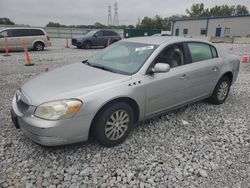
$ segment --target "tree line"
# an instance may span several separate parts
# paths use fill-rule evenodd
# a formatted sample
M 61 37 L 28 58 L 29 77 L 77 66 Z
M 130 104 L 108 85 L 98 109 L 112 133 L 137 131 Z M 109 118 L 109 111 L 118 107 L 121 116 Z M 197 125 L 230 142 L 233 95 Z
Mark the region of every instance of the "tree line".
M 230 6 L 226 5 L 217 5 L 211 8 L 205 8 L 204 3 L 199 3 L 201 4 L 193 4 L 190 9 L 186 9 L 186 15 L 174 15 L 169 17 L 163 18 L 157 15 L 156 16 L 152 18 L 148 17 L 144 17 L 141 22 L 137 24 L 136 28 L 151 29 L 157 29 L 170 30 L 171 28 L 171 21 L 178 19 L 198 18 L 205 17 L 216 17 L 223 16 L 240 15 L 244 15 L 249 14 L 249 11 L 247 7 L 243 5 Z
M 108 26 L 97 22 L 92 25 L 64 25 L 57 22 L 50 22 L 45 26 L 48 27 L 68 27 L 75 28 L 98 29 L 103 29 L 107 28 L 112 29 L 123 29 L 127 28 L 134 29 L 132 28 L 145 29 L 155 29 L 170 30 L 171 28 L 171 23 L 173 20 L 180 19 L 194 18 L 209 17 L 225 16 L 238 15 L 244 15 L 249 14 L 249 11 L 247 7 L 243 5 L 230 6 L 226 5 L 217 5 L 213 7 L 209 8 L 205 8 L 204 3 L 199 3 L 201 4 L 193 4 L 190 9 L 186 9 L 186 15 L 175 15 L 168 17 L 163 18 L 158 15 L 154 16 L 153 18 L 149 17 L 144 17 L 141 22 L 140 20 L 136 25 L 137 26 L 131 25 Z M 0 24 L 9 25 L 15 25 L 15 23 L 8 18 L 0 18 Z

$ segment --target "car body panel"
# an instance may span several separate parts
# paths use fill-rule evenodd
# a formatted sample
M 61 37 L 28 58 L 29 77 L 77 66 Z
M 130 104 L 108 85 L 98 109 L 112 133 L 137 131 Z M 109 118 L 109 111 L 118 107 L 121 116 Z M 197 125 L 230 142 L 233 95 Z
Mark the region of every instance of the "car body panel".
M 205 43 L 211 45 L 211 43 L 192 39 L 185 39 L 173 37 L 139 37 L 141 38 L 126 39 L 126 41 L 143 43 L 144 44 L 154 44 L 158 46 L 138 72 L 132 75 L 124 75 L 111 72 L 86 65 L 82 63 L 77 63 L 69 65 L 39 76 L 29 81 L 23 85 L 14 97 L 12 107 L 19 124 L 24 133 L 36 142 L 45 145 L 58 145 L 88 140 L 90 127 L 97 113 L 106 105 L 115 100 L 127 99 L 133 101 L 138 105 L 139 111 L 139 115 L 138 119 L 142 120 L 165 111 L 209 97 L 212 93 L 218 81 L 224 74 L 229 73 L 233 74 L 233 84 L 237 78 L 239 67 L 239 61 L 237 57 L 228 54 L 218 48 L 218 57 L 211 59 L 193 63 L 188 61 L 187 64 L 173 68 L 171 68 L 169 72 L 163 73 L 148 74 L 147 71 L 153 61 L 161 51 L 171 44 L 193 41 Z M 75 98 L 81 100 L 83 104 L 80 110 L 70 119 L 56 120 L 58 121 L 45 120 L 34 116 L 35 108 L 46 101 Z M 21 104 L 18 100 L 22 100 Z M 28 107 L 23 103 L 27 103 Z

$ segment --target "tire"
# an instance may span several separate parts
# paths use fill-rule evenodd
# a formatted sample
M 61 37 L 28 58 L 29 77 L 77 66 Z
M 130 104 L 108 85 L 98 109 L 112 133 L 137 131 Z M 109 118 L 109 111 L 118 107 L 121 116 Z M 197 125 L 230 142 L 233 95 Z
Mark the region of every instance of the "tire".
M 89 41 L 86 41 L 84 44 L 84 48 L 87 49 L 91 49 L 92 45 L 93 44 Z
M 44 43 L 40 42 L 36 42 L 34 45 L 34 50 L 37 51 L 44 51 L 44 47 L 45 47 Z
M 218 82 L 214 90 L 212 95 L 209 99 L 209 100 L 212 104 L 219 105 L 223 103 L 224 103 L 224 102 L 228 96 L 230 89 L 231 83 L 230 79 L 226 76 L 223 76 Z
M 82 46 L 77 46 L 78 49 L 82 49 Z
M 117 145 L 123 142 L 127 137 L 131 131 L 133 126 L 134 120 L 134 113 L 132 109 L 128 104 L 120 102 L 121 103 L 117 103 L 109 105 L 102 110 L 98 115 L 94 123 L 93 135 L 98 142 L 102 145 L 106 147 L 112 147 Z M 121 123 L 122 121 L 123 119 L 123 123 Z

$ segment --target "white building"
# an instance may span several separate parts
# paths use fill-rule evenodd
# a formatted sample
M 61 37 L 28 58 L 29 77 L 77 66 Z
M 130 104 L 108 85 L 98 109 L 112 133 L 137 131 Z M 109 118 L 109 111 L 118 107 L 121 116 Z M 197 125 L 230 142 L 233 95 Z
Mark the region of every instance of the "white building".
M 172 34 L 175 36 L 207 36 L 211 37 L 240 36 L 246 36 L 250 35 L 250 15 L 237 15 L 235 16 L 214 17 L 200 18 L 192 18 L 188 19 L 176 20 L 172 22 Z

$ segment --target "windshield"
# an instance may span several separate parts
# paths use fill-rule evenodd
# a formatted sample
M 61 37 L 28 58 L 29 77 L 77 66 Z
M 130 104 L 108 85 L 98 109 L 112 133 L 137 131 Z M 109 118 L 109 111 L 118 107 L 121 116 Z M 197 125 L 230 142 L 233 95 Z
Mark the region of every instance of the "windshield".
M 105 68 L 106 69 L 110 69 L 114 72 L 120 73 L 122 74 L 131 75 L 135 73 L 139 70 L 149 57 L 156 48 L 158 46 L 149 44 L 137 43 L 121 41 L 116 43 L 101 51 L 88 60 L 88 63 L 93 66 L 93 65 Z
M 91 30 L 93 31 L 89 31 L 89 32 L 84 35 L 86 36 L 93 36 L 93 34 L 94 34 L 98 31 L 95 30 Z

